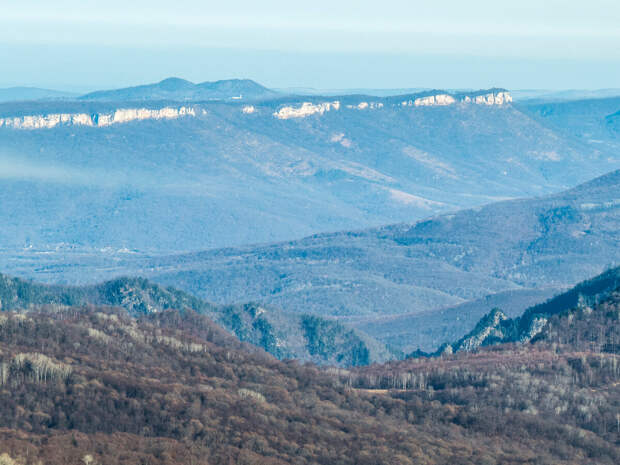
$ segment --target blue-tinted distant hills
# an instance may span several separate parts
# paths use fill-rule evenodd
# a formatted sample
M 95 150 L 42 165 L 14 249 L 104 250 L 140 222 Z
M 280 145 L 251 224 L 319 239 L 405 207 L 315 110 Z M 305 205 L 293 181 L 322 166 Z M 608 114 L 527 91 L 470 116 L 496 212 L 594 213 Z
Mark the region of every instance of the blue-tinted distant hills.
M 219 249 L 195 253 L 158 257 L 135 254 L 63 249 L 56 251 L 24 250 L 18 255 L 2 256 L 4 269 L 16 274 L 34 276 L 47 281 L 65 279 L 71 282 L 129 274 L 148 276 L 156 282 L 175 286 L 210 301 L 221 303 L 241 303 L 249 300 L 296 315 L 310 314 L 333 318 L 361 329 L 382 342 L 407 353 L 419 347 L 427 351 L 434 350 L 443 342 L 456 340 L 472 328 L 476 320 L 494 307 L 502 307 L 512 316 L 559 291 L 620 262 L 620 171 L 616 171 L 564 192 L 539 198 L 506 201 L 435 217 L 410 224 L 399 224 L 378 228 L 310 236 L 304 239 L 263 245 Z
M 82 100 L 74 101 L 7 103 L 0 106 L 0 119 L 21 121 L 24 130 L 0 125 L 3 171 L 0 209 L 6 221 L 0 235 L 6 247 L 52 250 L 62 244 L 95 249 L 129 249 L 149 253 L 171 253 L 290 239 L 316 233 L 414 221 L 429 216 L 502 199 L 549 194 L 617 168 L 619 154 L 605 143 L 599 145 L 564 133 L 562 129 L 530 108 L 513 105 L 478 105 L 416 106 L 409 103 L 432 96 L 430 91 L 417 95 L 371 99 L 366 96 L 283 98 L 250 104 L 236 101 L 199 103 L 166 101 L 127 102 Z M 103 123 L 119 110 L 118 123 L 98 127 L 54 121 L 64 115 Z M 176 111 L 183 106 L 193 114 L 157 119 L 152 112 L 167 108 Z M 303 111 L 315 112 L 283 119 L 279 116 Z M 130 113 L 132 108 L 146 111 Z M 37 125 L 56 125 L 31 129 Z
M 620 113 L 620 96 L 615 97 L 587 99 L 561 102 L 526 102 L 518 105 L 520 109 L 544 125 L 560 132 L 568 139 L 579 140 L 593 147 L 607 147 L 613 151 L 617 151 L 620 147 L 620 137 L 617 120 Z
M 273 89 L 284 94 L 290 95 L 325 96 L 361 95 L 380 97 L 415 94 L 430 90 L 426 88 L 391 88 L 382 89 L 362 88 L 340 89 L 318 89 L 307 87 L 291 87 L 289 88 L 283 88 Z
M 513 289 L 568 286 L 597 273 L 620 260 L 620 171 L 616 171 L 562 193 L 539 198 L 507 201 L 436 217 L 411 224 L 392 225 L 376 229 L 317 235 L 300 240 L 262 246 L 224 249 L 161 259 L 153 270 L 167 283 L 173 282 L 212 301 L 237 301 L 242 298 L 273 303 L 296 312 L 311 311 L 324 315 L 357 315 L 410 313 L 427 309 L 445 307 L 494 293 Z
M 62 91 L 32 87 L 12 87 L 10 88 L 6 88 L 0 89 L 0 102 L 15 102 L 35 100 L 71 99 L 77 97 L 78 94 Z
M 80 97 L 81 100 L 133 101 L 154 100 L 193 100 L 197 101 L 208 100 L 230 100 L 235 99 L 247 101 L 273 98 L 281 94 L 248 79 L 237 79 L 221 80 L 196 84 L 186 80 L 172 77 L 153 84 L 143 85 L 113 90 L 105 90 L 89 93 Z
M 599 99 L 616 97 L 620 96 L 620 88 L 611 88 L 607 89 L 603 89 L 589 90 L 585 89 L 559 90 L 528 89 L 520 90 L 513 90 L 512 93 L 515 101 L 535 103 L 548 102 L 564 102 L 578 100 Z
M 402 336 L 415 333 L 410 324 L 426 311 L 425 322 L 436 327 L 409 345 L 428 347 L 439 341 L 447 320 L 427 312 L 450 308 L 478 315 L 488 311 L 482 298 L 508 292 L 529 303 L 532 288 L 558 289 L 592 275 L 617 259 L 617 173 L 563 194 L 556 193 L 620 167 L 616 125 L 620 102 L 614 98 L 554 103 L 510 103 L 503 89 L 453 93 L 433 89 L 408 95 L 373 97 L 366 95 L 318 96 L 279 95 L 258 100 L 233 99 L 243 81 L 219 81 L 220 101 L 196 96 L 200 85 L 173 78 L 156 85 L 120 90 L 129 93 L 94 99 L 12 102 L 0 104 L 0 242 L 2 271 L 54 282 L 90 282 L 118 275 L 140 274 L 173 284 L 218 303 L 260 301 L 296 314 L 309 313 L 347 320 L 415 316 Z M 531 200 L 492 203 L 502 199 L 526 198 Z M 483 302 L 480 307 L 461 306 L 476 301 Z M 453 327 L 465 331 L 465 323 Z

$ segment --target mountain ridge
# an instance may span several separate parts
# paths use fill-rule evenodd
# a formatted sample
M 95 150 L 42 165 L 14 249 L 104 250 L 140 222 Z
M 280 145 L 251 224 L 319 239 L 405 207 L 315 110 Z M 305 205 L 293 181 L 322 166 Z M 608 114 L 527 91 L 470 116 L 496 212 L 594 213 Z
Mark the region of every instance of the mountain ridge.
M 0 214 L 10 219 L 1 238 L 4 244 L 21 250 L 25 245 L 51 252 L 63 243 L 98 250 L 110 248 L 161 254 L 282 240 L 327 231 L 356 229 L 419 219 L 504 198 L 526 197 L 558 191 L 618 166 L 603 145 L 592 149 L 550 130 L 514 105 L 401 106 L 398 98 L 391 107 L 371 108 L 372 100 L 341 100 L 340 108 L 299 118 L 279 119 L 272 115 L 286 107 L 303 108 L 298 99 L 251 104 L 214 102 L 195 105 L 195 116 L 155 119 L 167 105 L 178 110 L 179 104 L 146 101 L 135 104 L 102 101 L 36 102 L 0 105 L 0 119 L 28 118 L 29 126 L 43 126 L 36 130 L 14 130 L 5 126 L 0 128 L 2 144 L 1 162 L 11 168 L 0 181 L 5 195 L 0 206 Z M 92 115 L 105 115 L 96 121 L 127 121 L 127 124 L 91 125 L 63 124 L 63 115 L 75 115 L 92 122 Z M 44 217 L 34 225 L 32 204 L 44 204 Z M 315 107 L 326 101 L 309 99 Z M 182 224 L 173 217 L 182 215 L 185 220 Z M 84 219 L 86 208 L 93 213 Z
M 224 300 L 235 301 L 237 292 L 296 311 L 308 307 L 308 292 L 330 292 L 330 298 L 342 305 L 351 295 L 346 289 L 363 289 L 360 279 L 363 275 L 368 291 L 356 298 L 366 300 L 369 290 L 381 279 L 394 288 L 409 286 L 428 302 L 442 298 L 443 302 L 456 304 L 492 293 L 476 295 L 474 289 L 485 279 L 483 287 L 496 291 L 541 286 L 566 286 L 592 275 L 617 259 L 619 206 L 613 199 L 620 198 L 620 169 L 563 193 L 539 198 L 502 202 L 419 221 L 412 225 L 402 224 L 373 229 L 310 236 L 304 239 L 263 246 L 222 249 L 159 259 L 152 262 L 151 276 L 168 283 L 175 282 L 186 289 L 215 301 Z M 429 273 L 436 273 L 422 290 L 422 276 L 413 277 L 407 270 L 421 266 Z M 218 276 L 226 276 L 228 285 L 224 293 L 217 295 L 217 289 L 222 289 Z M 571 275 L 554 265 L 563 261 L 572 266 Z M 314 312 L 330 312 L 327 303 L 315 306 Z M 349 315 L 366 313 L 357 308 L 352 300 Z M 339 274 L 340 279 L 325 280 L 326 272 Z M 242 280 L 235 271 L 240 266 L 246 271 Z M 299 306 L 292 305 L 294 293 L 299 293 Z M 260 272 L 260 280 L 252 278 L 253 267 Z M 436 277 L 454 276 L 444 283 Z M 488 244 L 491 239 L 498 244 L 495 249 Z M 201 278 L 211 285 L 200 287 Z M 391 313 L 409 313 L 403 308 Z M 334 293 L 338 282 L 343 289 Z M 591 244 L 598 244 L 594 255 Z M 514 235 L 515 227 L 522 232 Z
M 62 91 L 35 87 L 21 86 L 15 86 L 17 87 L 0 88 L 0 103 L 5 102 L 14 102 L 34 100 L 62 100 L 75 98 L 79 96 L 79 94 L 74 92 Z
M 281 359 L 288 358 L 310 361 L 320 364 L 330 364 L 347 366 L 365 364 L 387 360 L 393 356 L 382 344 L 359 331 L 348 328 L 337 322 L 307 315 L 287 315 L 277 310 L 250 303 L 234 305 L 213 305 L 171 287 L 164 288 L 143 278 L 120 278 L 89 286 L 69 286 L 45 285 L 0 274 L 0 311 L 29 310 L 47 306 L 58 307 L 89 305 L 105 305 L 122 308 L 133 318 L 174 309 L 182 313 L 189 310 L 208 317 L 244 342 L 252 344 Z
M 518 343 L 522 344 L 539 339 L 546 330 L 549 320 L 556 315 L 570 316 L 571 313 L 596 306 L 620 290 L 620 266 L 608 270 L 597 276 L 582 282 L 567 291 L 556 296 L 544 302 L 526 309 L 522 315 L 514 318 L 508 318 L 500 309 L 496 308 L 482 318 L 473 330 L 455 343 L 443 345 L 434 355 L 463 351 L 473 351 L 483 346 L 487 346 L 506 343 Z
M 220 304 L 256 302 L 259 306 L 274 307 L 290 314 L 311 314 L 347 322 L 365 331 L 375 318 L 388 334 L 403 329 L 396 318 L 391 330 L 389 316 L 420 314 L 420 318 L 411 319 L 415 325 L 434 325 L 428 334 L 411 328 L 397 342 L 382 340 L 397 349 L 409 351 L 418 347 L 428 352 L 467 333 L 476 321 L 465 318 L 445 330 L 449 318 L 458 316 L 459 310 L 447 312 L 443 318 L 439 312 L 498 293 L 533 304 L 532 297 L 540 296 L 539 288 L 558 289 L 569 287 L 618 263 L 619 218 L 620 174 L 618 170 L 562 193 L 537 198 L 501 202 L 406 224 L 337 233 L 321 233 L 298 240 L 256 246 L 234 247 L 175 255 L 151 256 L 133 253 L 98 255 L 65 249 L 50 253 L 26 250 L 16 259 L 6 259 L 5 271 L 22 276 L 75 280 L 88 275 L 101 281 L 119 273 L 144 276 L 164 285 L 172 285 L 206 300 Z M 479 317 L 501 302 L 495 303 L 480 301 L 480 306 L 460 308 Z
M 148 100 L 232 100 L 236 99 L 253 101 L 276 97 L 280 94 L 265 87 L 250 79 L 229 79 L 198 83 L 175 77 L 170 77 L 157 83 L 141 85 L 119 89 L 96 91 L 80 96 L 79 100 L 106 100 L 110 101 L 121 100 L 133 101 Z

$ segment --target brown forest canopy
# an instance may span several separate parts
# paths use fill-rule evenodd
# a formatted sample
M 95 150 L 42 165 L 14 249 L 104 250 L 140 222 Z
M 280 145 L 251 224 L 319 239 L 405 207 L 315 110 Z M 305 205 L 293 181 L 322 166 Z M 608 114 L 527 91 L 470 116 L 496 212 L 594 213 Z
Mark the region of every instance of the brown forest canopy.
M 616 353 L 595 351 L 554 339 L 553 333 L 531 346 L 502 346 L 472 354 L 404 361 L 352 370 L 322 369 L 292 361 L 279 361 L 234 339 L 204 316 L 190 312 L 167 311 L 134 319 L 122 311 L 107 307 L 71 307 L 59 310 L 0 315 L 0 451 L 18 463 L 42 463 L 247 464 L 369 464 L 618 463 L 620 456 L 618 417 L 620 402 L 619 367 Z M 596 324 L 618 328 L 619 297 L 615 295 L 578 320 L 579 328 L 587 326 L 590 316 L 596 317 Z

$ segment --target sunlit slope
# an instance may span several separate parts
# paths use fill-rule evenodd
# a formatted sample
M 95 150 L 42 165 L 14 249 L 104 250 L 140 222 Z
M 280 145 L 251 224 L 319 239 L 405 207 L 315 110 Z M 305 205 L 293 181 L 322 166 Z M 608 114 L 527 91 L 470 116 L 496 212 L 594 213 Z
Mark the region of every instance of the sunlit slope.
M 358 228 L 419 219 L 430 215 L 510 197 L 522 197 L 553 192 L 603 173 L 618 165 L 605 148 L 567 139 L 559 130 L 551 129 L 507 103 L 490 105 L 467 103 L 419 105 L 412 103 L 430 96 L 388 97 L 347 96 L 339 98 L 282 98 L 259 103 L 150 101 L 13 103 L 0 105 L 0 139 L 1 193 L 0 212 L 7 221 L 0 234 L 4 246 L 54 250 L 58 245 L 160 252 L 174 252 L 288 239 L 318 232 Z

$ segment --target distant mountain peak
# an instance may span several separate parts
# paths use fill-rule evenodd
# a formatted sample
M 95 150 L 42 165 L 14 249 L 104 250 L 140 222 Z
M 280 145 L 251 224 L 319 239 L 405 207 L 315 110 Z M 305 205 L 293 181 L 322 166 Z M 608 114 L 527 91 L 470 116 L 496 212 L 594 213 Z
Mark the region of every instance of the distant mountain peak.
M 75 98 L 77 94 L 70 92 L 32 87 L 12 87 L 0 89 L 0 102 L 34 101 L 47 100 L 62 100 Z
M 237 99 L 241 96 L 245 100 L 260 100 L 280 95 L 273 91 L 250 79 L 230 79 L 214 81 L 207 81 L 197 84 L 178 77 L 169 77 L 157 83 L 117 89 L 92 92 L 79 98 L 85 100 L 103 100 L 107 101 L 120 100 L 132 100 L 136 101 L 153 100 L 220 100 Z
M 159 82 L 159 83 L 156 85 L 162 89 L 173 91 L 173 90 L 186 89 L 192 88 L 196 85 L 190 81 L 181 78 L 175 77 L 169 77 Z

